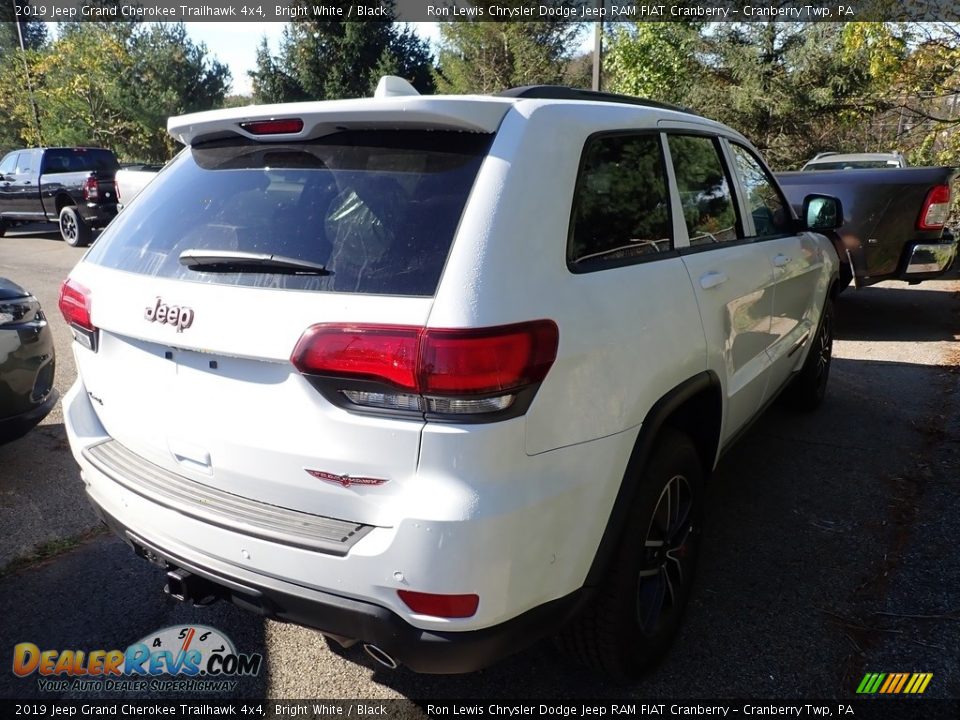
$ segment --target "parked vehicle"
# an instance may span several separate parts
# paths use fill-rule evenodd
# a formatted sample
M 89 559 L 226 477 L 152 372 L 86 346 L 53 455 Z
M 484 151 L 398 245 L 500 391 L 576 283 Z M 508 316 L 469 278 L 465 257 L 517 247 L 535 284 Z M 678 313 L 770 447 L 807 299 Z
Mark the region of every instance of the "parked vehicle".
M 110 150 L 99 148 L 40 148 L 11 151 L 0 162 L 0 238 L 9 227 L 24 223 L 48 222 L 58 223 L 62 238 L 71 246 L 85 246 L 91 241 L 93 230 L 104 227 L 117 214 L 117 196 L 114 176 L 119 166 L 116 158 Z
M 852 153 L 824 152 L 818 154 L 804 165 L 801 170 L 805 171 L 826 170 L 904 168 L 909 165 L 901 153 Z
M 782 391 L 797 408 L 814 409 L 824 397 L 833 346 L 830 301 L 839 263 L 830 241 L 810 229 L 833 229 L 843 212 L 835 198 L 811 196 L 799 221 L 755 149 L 743 136 L 721 124 L 661 104 L 556 87 L 526 87 L 489 97 L 420 97 L 405 81 L 387 77 L 374 98 L 222 110 L 170 119 L 169 132 L 188 147 L 124 210 L 64 282 L 61 308 L 74 333 L 78 380 L 64 400 L 65 426 L 90 499 L 104 521 L 141 555 L 167 568 L 167 592 L 199 604 L 221 596 L 270 616 L 310 625 L 346 646 L 359 641 L 380 664 L 436 673 L 473 671 L 562 628 L 568 647 L 616 677 L 633 677 L 663 654 L 680 622 L 700 544 L 704 481 L 720 455 Z
M 794 208 L 798 210 L 809 193 L 824 193 L 840 198 L 844 213 L 844 223 L 834 237 L 837 252 L 841 259 L 841 276 L 844 287 L 853 279 L 857 287 L 865 287 L 885 280 L 898 279 L 914 284 L 923 280 L 937 278 L 950 269 L 957 252 L 957 240 L 946 226 L 951 206 L 951 188 L 959 169 L 946 167 L 913 167 L 907 168 L 844 170 L 778 173 L 777 177 Z
M 55 351 L 52 335 L 38 300 L 17 284 L 5 278 L 0 278 L 0 444 L 19 438 L 45 418 L 60 398 L 54 387 Z
M 162 169 L 163 165 L 137 164 L 135 165 L 124 165 L 116 174 L 118 197 L 121 209 L 130 203 L 156 175 Z

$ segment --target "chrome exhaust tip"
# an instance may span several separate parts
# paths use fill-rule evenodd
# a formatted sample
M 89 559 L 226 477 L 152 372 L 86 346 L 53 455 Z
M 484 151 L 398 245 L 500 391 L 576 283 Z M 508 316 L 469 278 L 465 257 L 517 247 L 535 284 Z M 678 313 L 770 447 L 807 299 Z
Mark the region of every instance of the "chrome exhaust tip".
M 380 664 L 392 670 L 398 669 L 399 664 L 393 657 L 379 647 L 368 643 L 364 643 L 363 648 L 370 657 Z

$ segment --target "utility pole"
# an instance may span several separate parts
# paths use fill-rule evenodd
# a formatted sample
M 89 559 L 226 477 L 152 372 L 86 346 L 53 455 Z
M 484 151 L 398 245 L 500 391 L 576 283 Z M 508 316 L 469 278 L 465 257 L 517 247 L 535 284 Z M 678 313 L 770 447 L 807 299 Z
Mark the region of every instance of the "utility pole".
M 595 26 L 593 59 L 592 88 L 595 91 L 600 91 L 602 82 L 602 51 L 603 23 L 602 19 L 596 22 Z M 596 7 L 598 8 L 598 17 L 602 17 L 599 13 L 602 9 L 604 0 L 596 0 Z
M 16 26 L 19 43 L 25 74 L 26 81 L 35 124 L 37 133 L 37 145 L 42 147 L 43 143 L 42 132 L 39 113 L 35 98 L 33 87 L 28 64 L 26 54 L 22 31 L 18 17 L 18 8 L 16 0 L 11 0 L 13 5 L 14 15 L 14 22 Z

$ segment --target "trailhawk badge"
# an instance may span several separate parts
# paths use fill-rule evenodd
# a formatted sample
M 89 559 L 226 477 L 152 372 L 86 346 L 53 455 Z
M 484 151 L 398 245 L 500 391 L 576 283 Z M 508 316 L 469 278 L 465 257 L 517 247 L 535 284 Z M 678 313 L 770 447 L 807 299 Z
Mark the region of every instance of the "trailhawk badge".
M 194 319 L 194 309 L 184 306 L 168 305 L 163 302 L 159 295 L 156 299 L 155 304 L 146 308 L 144 314 L 145 319 L 151 322 L 173 325 L 177 328 L 178 333 L 191 326 Z

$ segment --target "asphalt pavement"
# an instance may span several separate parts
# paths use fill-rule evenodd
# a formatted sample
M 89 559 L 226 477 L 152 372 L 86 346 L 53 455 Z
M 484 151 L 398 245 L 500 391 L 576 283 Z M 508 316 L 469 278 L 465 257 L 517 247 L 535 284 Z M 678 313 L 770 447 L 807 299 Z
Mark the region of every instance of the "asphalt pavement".
M 683 629 L 664 663 L 636 686 L 620 687 L 569 662 L 547 641 L 482 672 L 461 676 L 422 676 L 378 667 L 357 648 L 333 653 L 314 631 L 263 619 L 222 603 L 199 609 L 175 603 L 162 594 L 163 574 L 108 534 L 86 535 L 97 527 L 65 439 L 59 407 L 30 435 L 0 449 L 0 568 L 0 668 L 11 668 L 13 643 L 28 641 L 44 648 L 121 648 L 165 626 L 196 623 L 221 629 L 243 651 L 264 654 L 265 670 L 236 689 L 237 698 L 418 698 L 527 699 L 752 697 L 761 698 L 851 698 L 864 672 L 933 672 L 926 696 L 960 698 L 960 488 L 960 373 L 960 282 L 955 277 L 914 287 L 897 282 L 843 294 L 836 304 L 837 343 L 827 398 L 819 412 L 802 416 L 775 405 L 722 461 L 711 482 L 703 555 Z M 59 284 L 82 254 L 49 234 L 12 233 L 0 241 L 0 273 L 31 289 L 49 312 L 58 348 L 57 387 L 64 393 L 74 376 L 69 333 L 56 309 Z M 24 699 L 59 696 L 39 691 L 36 678 L 21 679 L 0 670 L 0 697 Z M 50 557 L 20 561 L 41 546 Z

